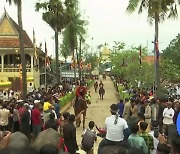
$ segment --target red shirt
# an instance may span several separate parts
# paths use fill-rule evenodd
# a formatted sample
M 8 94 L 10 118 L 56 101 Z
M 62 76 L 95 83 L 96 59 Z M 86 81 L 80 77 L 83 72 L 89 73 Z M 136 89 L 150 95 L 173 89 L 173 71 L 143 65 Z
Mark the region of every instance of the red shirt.
M 32 124 L 35 125 L 41 125 L 41 119 L 40 121 L 41 117 L 41 112 L 36 108 L 35 107 L 32 111 Z

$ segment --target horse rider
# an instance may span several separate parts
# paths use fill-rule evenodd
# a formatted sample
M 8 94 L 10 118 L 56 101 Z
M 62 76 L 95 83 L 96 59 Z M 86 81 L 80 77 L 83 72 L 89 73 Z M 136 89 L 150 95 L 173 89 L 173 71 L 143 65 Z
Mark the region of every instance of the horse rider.
M 94 88 L 96 93 L 97 93 L 98 84 L 97 80 L 94 84 Z

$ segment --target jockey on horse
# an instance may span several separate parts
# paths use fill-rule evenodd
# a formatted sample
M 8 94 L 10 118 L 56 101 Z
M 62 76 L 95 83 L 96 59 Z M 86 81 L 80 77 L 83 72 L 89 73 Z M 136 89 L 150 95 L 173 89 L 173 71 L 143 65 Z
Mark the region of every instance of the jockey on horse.
M 76 116 L 81 112 L 84 110 L 83 115 L 83 128 L 85 128 L 85 119 L 86 115 L 87 105 L 85 98 L 87 91 L 87 89 L 81 81 L 80 86 L 77 87 L 76 92 L 76 97 L 74 105 L 74 111 Z M 81 123 L 81 118 L 80 118 L 76 120 L 76 126 L 79 127 Z

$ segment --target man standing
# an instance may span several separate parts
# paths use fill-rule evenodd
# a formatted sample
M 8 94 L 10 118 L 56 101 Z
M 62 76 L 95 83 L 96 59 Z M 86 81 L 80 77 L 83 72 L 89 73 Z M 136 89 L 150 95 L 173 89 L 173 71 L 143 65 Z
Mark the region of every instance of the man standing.
M 4 102 L 3 101 L 2 108 L 1 110 L 0 108 L 0 130 L 3 131 L 7 131 L 8 129 L 9 119 L 10 115 L 10 111 L 6 108 L 7 106 L 8 105 Z
M 142 122 L 140 123 L 140 127 L 141 133 L 140 131 L 139 136 L 144 138 L 145 141 L 148 148 L 148 153 L 150 154 L 151 150 L 154 150 L 154 144 L 153 137 L 146 132 L 148 126 L 147 122 Z
M 148 126 L 148 130 L 146 131 L 150 131 L 151 119 L 151 110 L 150 103 L 151 102 L 147 101 L 145 103 L 145 112 L 144 117 L 145 115 L 145 121 L 147 122 Z
M 75 115 L 71 114 L 69 117 L 69 121 L 68 124 L 66 124 L 63 128 L 64 141 L 66 146 L 67 146 L 68 150 L 69 153 L 72 154 L 76 154 L 76 151 L 78 151 L 78 147 L 76 139 L 76 129 L 73 123 L 75 122 Z
M 21 116 L 20 131 L 20 132 L 24 134 L 28 137 L 29 137 L 30 133 L 30 122 L 29 124 L 30 118 L 30 114 L 28 110 L 29 110 L 29 104 L 25 103 L 23 107 L 24 109 L 24 111 Z
M 172 108 L 172 103 L 171 102 L 167 102 L 167 108 L 164 109 L 163 114 L 163 131 L 165 131 L 169 125 L 173 124 L 174 110 Z
M 105 123 L 106 129 L 107 131 L 106 136 L 101 142 L 99 145 L 98 152 L 98 154 L 100 154 L 100 153 L 104 146 L 109 145 L 126 145 L 123 141 L 126 136 L 127 138 L 128 134 L 128 127 L 127 122 L 123 119 L 119 117 L 118 112 L 118 106 L 116 104 L 112 104 L 110 107 L 110 111 L 112 115 L 106 118 Z
M 125 98 L 125 102 L 123 114 L 123 117 L 126 121 L 129 120 L 131 112 L 130 109 L 131 109 L 131 105 L 129 99 L 127 98 Z
M 38 135 L 41 131 L 41 126 L 42 122 L 41 117 L 41 112 L 39 110 L 39 103 L 40 101 L 39 100 L 35 100 L 34 103 L 34 109 L 32 111 L 32 118 L 33 132 L 34 137 L 37 137 Z

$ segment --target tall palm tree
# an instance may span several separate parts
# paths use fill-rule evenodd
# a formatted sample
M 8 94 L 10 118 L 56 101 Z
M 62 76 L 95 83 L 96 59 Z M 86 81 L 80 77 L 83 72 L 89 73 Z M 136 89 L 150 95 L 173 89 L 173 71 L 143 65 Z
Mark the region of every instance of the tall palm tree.
M 22 93 L 23 99 L 25 99 L 27 92 L 26 74 L 26 64 L 25 59 L 24 44 L 23 26 L 22 21 L 22 1 L 20 0 L 7 0 L 5 1 L 9 2 L 10 6 L 12 3 L 13 2 L 17 7 L 17 13 L 18 17 L 19 31 L 18 29 L 19 34 L 19 38 L 20 52 L 21 57 L 22 73 Z
M 176 18 L 178 14 L 177 9 L 177 5 L 179 5 L 180 3 L 180 1 L 170 0 L 129 0 L 129 4 L 127 8 L 127 12 L 132 13 L 136 11 L 138 8 L 138 12 L 139 14 L 143 12 L 143 11 L 147 11 L 147 18 L 150 24 L 154 23 L 153 22 L 154 20 L 155 32 L 154 47 L 155 49 L 158 42 L 159 34 L 159 23 L 169 18 Z M 157 87 L 156 92 L 156 96 L 157 98 L 160 97 L 160 81 L 159 64 L 159 60 L 156 60 L 155 65 L 156 70 L 155 71 L 155 83 Z M 157 59 L 157 55 L 156 53 L 156 57 Z
M 79 12 L 78 1 L 76 0 L 67 0 L 66 2 L 67 10 L 67 14 L 68 14 L 70 18 L 70 22 L 69 23 L 65 29 L 63 35 L 64 41 L 65 39 L 67 43 L 72 54 L 74 58 L 74 65 L 76 62 L 75 57 L 77 56 L 79 72 L 79 76 L 81 79 L 80 63 L 81 57 L 81 53 L 78 53 L 78 35 L 81 41 L 82 41 L 83 36 L 86 32 L 85 28 L 84 27 L 87 23 L 87 21 L 81 19 L 81 16 Z M 76 67 L 74 67 L 74 75 L 76 79 Z M 76 54 L 78 55 L 75 55 L 75 51 L 76 49 Z M 81 47 L 79 51 L 81 52 Z
M 43 20 L 48 23 L 53 30 L 54 30 L 55 34 L 55 46 L 56 64 L 56 77 L 57 83 L 60 83 L 60 79 L 59 58 L 59 54 L 58 49 L 59 45 L 58 36 L 67 24 L 68 22 L 68 18 L 66 13 L 65 4 L 60 0 L 49 0 L 48 2 L 38 3 L 36 3 L 36 11 L 39 11 L 41 9 L 44 11 L 42 15 Z

